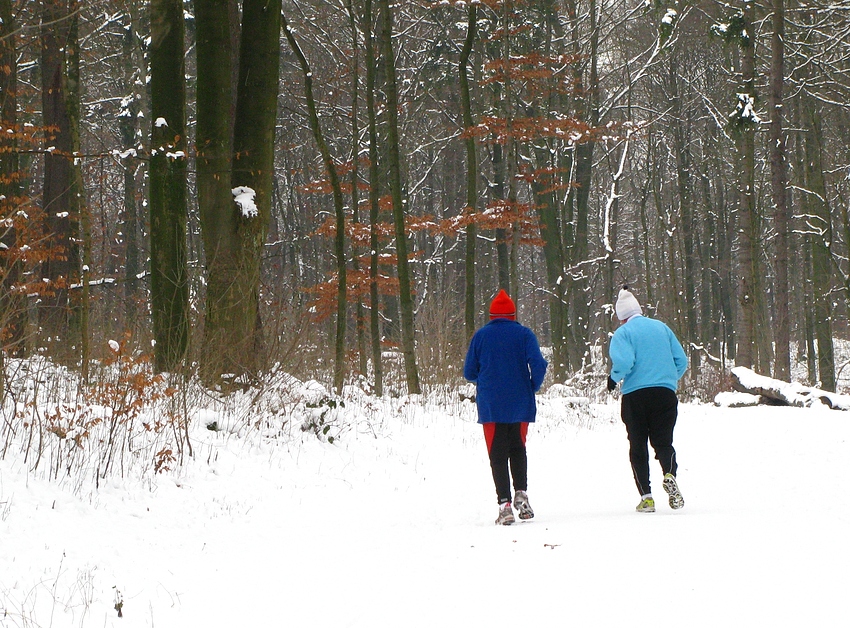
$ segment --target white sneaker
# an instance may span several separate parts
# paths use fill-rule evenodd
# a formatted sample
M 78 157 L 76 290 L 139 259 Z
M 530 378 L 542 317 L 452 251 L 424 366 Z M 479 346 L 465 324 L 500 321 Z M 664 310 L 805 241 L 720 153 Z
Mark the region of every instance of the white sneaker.
M 505 502 L 499 506 L 499 514 L 495 522 L 498 525 L 512 525 L 515 521 L 514 515 L 511 506 L 510 502 Z
M 515 494 L 513 502 L 513 507 L 517 509 L 519 518 L 522 520 L 527 520 L 534 517 L 534 512 L 530 505 L 527 493 L 522 490 L 518 490 Z
M 663 483 L 663 487 L 669 496 L 669 504 L 672 509 L 680 509 L 684 507 L 684 499 L 679 490 L 676 479 L 672 474 L 669 473 L 664 476 Z

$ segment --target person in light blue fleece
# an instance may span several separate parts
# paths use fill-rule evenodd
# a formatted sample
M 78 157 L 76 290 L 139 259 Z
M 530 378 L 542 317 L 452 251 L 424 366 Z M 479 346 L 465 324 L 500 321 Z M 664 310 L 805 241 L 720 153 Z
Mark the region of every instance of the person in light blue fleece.
M 676 476 L 678 467 L 673 442 L 673 433 L 677 418 L 678 399 L 676 393 L 678 382 L 687 369 L 688 359 L 679 341 L 671 329 L 663 322 L 643 317 L 640 304 L 625 285 L 618 295 L 615 310 L 621 324 L 612 337 L 609 348 L 612 367 L 608 380 L 608 390 L 612 392 L 621 381 L 621 417 L 626 427 L 630 446 L 629 455 L 635 482 L 642 499 L 635 510 L 639 512 L 655 512 L 655 503 L 651 493 L 647 440 L 651 444 L 664 473 L 663 488 L 668 493 L 670 508 L 677 509 L 684 507 L 684 500 L 678 487 Z

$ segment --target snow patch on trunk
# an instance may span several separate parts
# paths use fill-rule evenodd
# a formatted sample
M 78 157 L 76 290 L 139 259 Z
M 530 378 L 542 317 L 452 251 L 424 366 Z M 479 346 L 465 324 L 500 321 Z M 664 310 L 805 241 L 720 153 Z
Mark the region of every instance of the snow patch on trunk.
M 238 206 L 243 217 L 248 218 L 258 217 L 258 209 L 255 203 L 256 192 L 250 187 L 241 186 L 232 189 L 232 193 L 235 201 Z

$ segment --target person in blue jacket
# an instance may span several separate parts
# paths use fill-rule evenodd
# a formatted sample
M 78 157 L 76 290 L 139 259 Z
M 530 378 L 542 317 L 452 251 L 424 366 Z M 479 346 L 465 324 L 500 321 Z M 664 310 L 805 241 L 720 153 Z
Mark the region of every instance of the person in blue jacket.
M 482 423 L 499 506 L 497 524 L 510 525 L 515 521 L 511 504 L 511 478 L 514 490 L 513 507 L 517 509 L 520 519 L 531 519 L 534 515 L 527 496 L 527 467 L 526 438 L 529 423 L 535 422 L 536 410 L 535 394 L 543 382 L 547 367 L 534 332 L 516 322 L 516 306 L 504 289 L 491 302 L 489 323 L 475 332 L 471 340 L 464 364 L 464 377 L 477 385 L 476 401 L 478 413 L 478 423 Z
M 678 466 L 673 441 L 673 433 L 677 418 L 678 399 L 676 393 L 678 381 L 687 369 L 688 359 L 679 341 L 669 327 L 662 322 L 644 317 L 640 305 L 626 285 L 619 292 L 615 308 L 616 314 L 621 324 L 612 337 L 609 348 L 612 369 L 608 379 L 608 390 L 612 391 L 621 380 L 621 416 L 626 427 L 630 446 L 629 455 L 635 482 L 642 499 L 635 510 L 639 512 L 655 512 L 655 503 L 651 493 L 647 440 L 651 443 L 664 475 L 662 484 L 669 497 L 669 506 L 674 509 L 681 509 L 685 504 L 676 480 Z

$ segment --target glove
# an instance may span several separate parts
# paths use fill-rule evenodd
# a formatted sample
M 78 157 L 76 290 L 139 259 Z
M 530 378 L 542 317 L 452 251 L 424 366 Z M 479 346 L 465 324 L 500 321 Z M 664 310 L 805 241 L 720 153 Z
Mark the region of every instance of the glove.
M 607 381 L 607 390 L 610 392 L 614 391 L 617 385 L 617 382 L 612 379 L 609 374 Z

